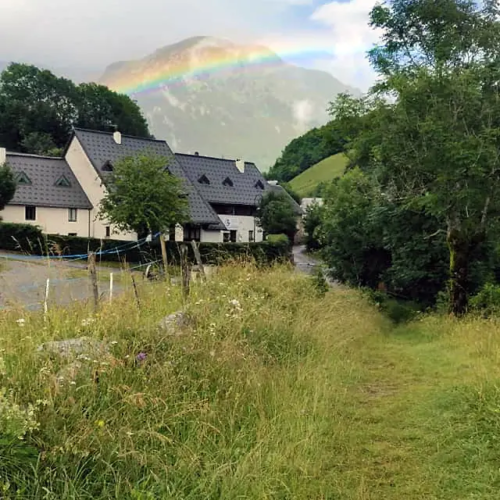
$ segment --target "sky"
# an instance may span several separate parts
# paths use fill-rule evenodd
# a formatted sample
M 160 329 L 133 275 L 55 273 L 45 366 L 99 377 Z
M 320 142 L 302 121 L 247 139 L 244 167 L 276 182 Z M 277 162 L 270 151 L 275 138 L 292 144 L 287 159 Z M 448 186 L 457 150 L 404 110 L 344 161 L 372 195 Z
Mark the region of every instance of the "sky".
M 366 90 L 375 79 L 365 56 L 367 51 L 377 40 L 377 35 L 368 26 L 368 15 L 376 0 L 103 0 L 0 0 L 0 61 L 21 61 L 61 69 L 70 68 L 85 72 L 101 73 L 108 64 L 118 61 L 142 58 L 159 48 L 192 36 L 207 35 L 227 38 L 235 42 L 265 44 L 279 54 L 284 53 L 289 61 L 298 65 L 326 70 L 345 83 Z

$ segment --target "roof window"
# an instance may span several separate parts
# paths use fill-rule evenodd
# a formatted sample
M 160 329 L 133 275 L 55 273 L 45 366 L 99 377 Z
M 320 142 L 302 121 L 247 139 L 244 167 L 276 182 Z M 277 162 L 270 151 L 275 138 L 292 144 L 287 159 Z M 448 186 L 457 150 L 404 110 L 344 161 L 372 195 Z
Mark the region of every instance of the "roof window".
M 55 186 L 60 187 L 71 187 L 71 183 L 67 178 L 65 175 L 63 175 L 56 181 Z
M 24 171 L 20 171 L 22 172 L 17 173 L 15 177 L 15 179 L 18 185 L 31 185 L 32 183 L 30 179 Z
M 203 174 L 198 180 L 199 183 L 201 184 L 210 185 L 210 181 L 207 176 Z
M 107 172 L 111 172 L 115 169 L 114 168 L 112 164 L 109 160 L 105 162 L 102 167 L 102 171 Z
M 262 182 L 259 179 L 255 184 L 254 186 L 255 188 L 260 190 L 264 190 L 264 186 Z
M 234 185 L 233 181 L 228 177 L 227 176 L 223 182 L 223 185 L 227 187 L 233 187 Z

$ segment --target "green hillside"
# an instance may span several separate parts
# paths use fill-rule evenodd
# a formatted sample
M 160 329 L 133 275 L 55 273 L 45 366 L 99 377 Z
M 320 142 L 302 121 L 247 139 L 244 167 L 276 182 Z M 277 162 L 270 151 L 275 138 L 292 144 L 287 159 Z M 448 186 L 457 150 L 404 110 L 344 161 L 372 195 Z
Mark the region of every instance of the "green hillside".
M 323 160 L 305 171 L 290 181 L 290 185 L 299 195 L 304 196 L 310 195 L 321 182 L 328 182 L 342 175 L 347 164 L 347 158 L 343 153 L 339 153 Z

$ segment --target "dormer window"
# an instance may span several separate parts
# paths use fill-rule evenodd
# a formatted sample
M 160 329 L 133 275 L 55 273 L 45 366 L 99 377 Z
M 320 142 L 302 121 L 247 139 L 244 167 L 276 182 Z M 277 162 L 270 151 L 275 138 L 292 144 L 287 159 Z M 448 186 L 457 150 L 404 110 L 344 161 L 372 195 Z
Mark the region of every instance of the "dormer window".
M 255 188 L 260 190 L 264 190 L 264 185 L 259 179 L 255 184 L 254 186 Z
M 20 171 L 22 172 L 17 173 L 15 177 L 15 179 L 18 185 L 31 185 L 32 183 L 30 179 L 24 171 Z
M 114 168 L 111 162 L 108 160 L 103 164 L 102 169 L 103 172 L 111 172 L 115 169 Z
M 71 183 L 67 178 L 67 177 L 63 175 L 56 181 L 55 186 L 60 187 L 71 187 Z
M 210 181 L 207 177 L 206 175 L 202 175 L 198 180 L 199 183 L 202 184 L 206 185 L 210 185 Z
M 223 185 L 227 187 L 233 187 L 234 185 L 233 181 L 228 177 L 227 176 L 223 182 Z

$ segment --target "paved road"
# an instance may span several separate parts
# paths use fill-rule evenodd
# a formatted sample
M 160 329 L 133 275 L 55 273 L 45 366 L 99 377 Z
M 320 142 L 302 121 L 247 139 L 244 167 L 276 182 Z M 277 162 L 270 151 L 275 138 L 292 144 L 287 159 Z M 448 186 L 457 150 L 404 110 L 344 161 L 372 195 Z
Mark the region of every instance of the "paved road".
M 293 250 L 293 254 L 294 260 L 297 270 L 298 270 L 307 274 L 313 274 L 316 269 L 320 264 L 318 261 L 312 258 L 307 254 L 305 245 L 299 246 L 294 246 Z

